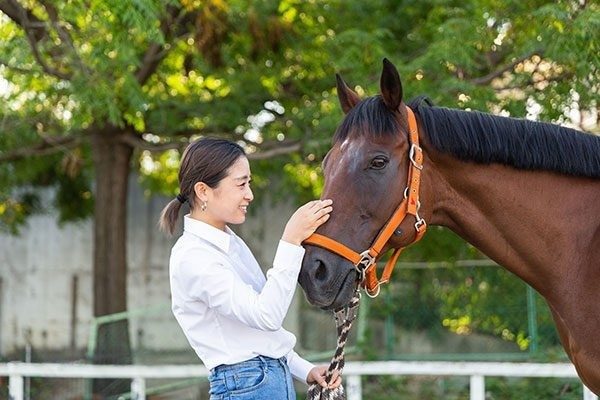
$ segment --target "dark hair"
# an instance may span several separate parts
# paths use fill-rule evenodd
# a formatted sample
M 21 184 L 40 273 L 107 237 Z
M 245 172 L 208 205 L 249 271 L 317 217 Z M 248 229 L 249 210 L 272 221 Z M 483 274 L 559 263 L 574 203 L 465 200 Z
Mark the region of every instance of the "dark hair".
M 499 163 L 527 170 L 546 170 L 579 177 L 600 178 L 600 137 L 569 128 L 553 124 L 481 113 L 431 106 L 430 102 L 419 98 L 409 104 L 420 117 L 431 145 L 438 150 L 463 160 L 486 164 Z
M 183 154 L 178 174 L 179 186 L 179 195 L 168 203 L 162 211 L 159 222 L 160 229 L 172 235 L 182 206 L 187 201 L 192 210 L 195 206 L 195 198 L 194 185 L 199 182 L 203 182 L 212 188 L 216 188 L 222 179 L 226 177 L 229 169 L 240 157 L 245 156 L 243 148 L 236 143 L 224 139 L 204 137 L 188 145 Z

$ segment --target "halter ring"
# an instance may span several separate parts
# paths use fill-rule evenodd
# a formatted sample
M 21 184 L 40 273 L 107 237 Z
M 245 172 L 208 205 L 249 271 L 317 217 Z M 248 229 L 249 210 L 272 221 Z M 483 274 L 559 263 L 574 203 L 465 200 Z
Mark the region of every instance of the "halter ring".
M 381 287 L 381 283 L 379 281 L 377 284 L 375 293 L 373 294 L 370 293 L 368 289 L 367 291 L 365 288 L 365 292 L 369 298 L 375 298 L 379 295 Z

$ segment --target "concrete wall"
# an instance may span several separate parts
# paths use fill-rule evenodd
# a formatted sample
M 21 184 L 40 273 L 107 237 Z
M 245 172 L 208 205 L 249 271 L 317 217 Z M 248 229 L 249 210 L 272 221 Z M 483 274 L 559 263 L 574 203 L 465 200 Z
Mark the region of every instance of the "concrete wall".
M 36 350 L 80 350 L 86 347 L 89 338 L 93 296 L 92 285 L 92 220 L 81 223 L 57 226 L 55 214 L 33 216 L 18 237 L 0 234 L 0 355 L 5 356 L 19 352 L 29 343 Z M 146 197 L 137 183 L 133 177 L 130 185 L 128 227 L 128 310 L 150 307 L 152 311 L 145 312 L 131 319 L 130 328 L 133 345 L 158 350 L 187 349 L 188 345 L 169 311 L 170 296 L 168 278 L 168 261 L 170 249 L 176 238 L 169 238 L 158 231 L 156 223 L 162 207 L 170 200 L 162 197 Z M 278 241 L 287 220 L 294 210 L 291 205 L 271 204 L 268 198 L 260 204 L 252 204 L 246 224 L 234 228 L 250 246 L 262 266 L 269 268 Z M 284 325 L 292 331 L 298 331 L 297 298 Z M 51 193 L 46 191 L 43 195 L 45 204 L 51 204 Z

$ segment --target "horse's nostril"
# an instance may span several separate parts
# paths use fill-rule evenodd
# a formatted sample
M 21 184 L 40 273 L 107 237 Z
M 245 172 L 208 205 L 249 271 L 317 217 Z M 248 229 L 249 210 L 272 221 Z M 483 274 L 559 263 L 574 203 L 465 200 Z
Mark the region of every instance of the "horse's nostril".
M 327 277 L 327 270 L 325 265 L 321 260 L 317 260 L 317 267 L 315 273 L 315 279 L 321 281 L 325 280 Z

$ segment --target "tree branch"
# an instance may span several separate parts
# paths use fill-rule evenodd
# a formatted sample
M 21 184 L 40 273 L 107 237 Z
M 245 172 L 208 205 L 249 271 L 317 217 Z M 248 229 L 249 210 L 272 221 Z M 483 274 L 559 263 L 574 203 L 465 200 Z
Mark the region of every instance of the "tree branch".
M 490 73 L 484 76 L 471 79 L 468 81 L 476 85 L 486 85 L 490 83 L 494 79 L 499 77 L 506 72 L 512 70 L 519 64 L 537 54 L 542 55 L 542 49 L 537 49 L 517 59 L 513 62 L 506 65 L 497 70 Z
M 162 45 L 156 43 L 152 43 L 148 48 L 145 53 L 143 58 L 142 63 L 138 69 L 135 74 L 136 79 L 140 85 L 144 85 L 151 75 L 154 73 L 163 57 L 158 56 L 162 50 Z
M 535 86 L 543 83 L 560 82 L 573 77 L 573 73 L 569 72 L 565 72 L 551 77 L 546 77 L 542 79 L 533 80 L 533 78 L 529 79 L 525 82 L 512 85 L 508 85 L 503 87 L 494 88 L 494 91 L 499 92 L 514 90 L 524 90 L 524 85 L 532 87 L 537 91 L 541 90 Z
M 18 161 L 27 158 L 54 154 L 71 148 L 77 147 L 82 142 L 82 138 L 79 136 L 64 136 L 58 137 L 44 136 L 40 142 L 28 147 L 18 149 L 11 152 L 3 153 L 5 154 L 0 153 L 0 163 Z
M 46 10 L 53 26 L 62 41 L 68 45 L 74 57 L 82 72 L 89 73 L 89 70 L 85 66 L 82 60 L 79 56 L 78 52 L 74 44 L 70 34 L 67 31 L 60 23 L 58 13 L 54 5 L 45 0 L 39 0 Z
M 4 12 L 7 16 L 23 29 L 32 50 L 34 57 L 38 63 L 47 74 L 51 75 L 63 80 L 70 80 L 70 75 L 52 67 L 44 61 L 39 51 L 38 44 L 49 36 L 46 27 L 46 23 L 38 18 L 29 10 L 21 6 L 17 0 L 0 0 L 0 11 Z
M 7 68 L 14 71 L 25 74 L 30 74 L 36 71 L 33 70 L 28 68 L 24 68 L 10 65 L 11 64 L 4 60 L 2 60 L 0 58 L 0 65 L 4 65 Z
M 248 154 L 248 159 L 253 160 L 260 160 L 272 158 L 278 156 L 297 152 L 302 149 L 302 143 L 299 141 L 289 141 L 287 142 L 271 142 L 262 146 L 251 142 L 251 144 L 257 148 L 257 151 Z M 141 137 L 132 133 L 127 133 L 121 137 L 122 142 L 126 143 L 132 147 L 140 150 L 144 150 L 152 152 L 161 152 L 174 149 L 182 151 L 190 144 L 189 135 L 180 135 L 187 136 L 188 140 L 175 141 L 164 143 L 152 143 L 145 140 Z M 195 134 L 200 133 L 195 131 Z M 213 132 L 211 135 L 214 136 Z
M 48 136 L 44 136 L 40 142 L 27 147 L 18 149 L 4 154 L 0 153 L 0 163 L 17 161 L 31 157 L 50 155 L 79 146 L 84 139 L 80 136 L 71 135 L 58 137 Z M 257 151 L 248 154 L 248 159 L 253 160 L 262 160 L 297 152 L 302 149 L 302 142 L 298 141 L 288 141 L 286 142 L 269 142 L 261 146 L 253 143 L 253 145 L 257 147 Z M 155 152 L 162 152 L 173 149 L 184 150 L 191 141 L 185 140 L 162 143 L 152 143 L 145 140 L 141 137 L 132 133 L 127 133 L 120 136 L 122 142 L 129 145 L 133 148 Z
M 36 17 L 30 10 L 26 9 L 19 4 L 17 0 L 0 0 L 0 10 L 18 25 L 36 42 L 38 42 L 47 37 L 47 33 L 44 22 Z
M 34 38 L 29 35 L 29 32 L 26 32 L 34 57 L 40 66 L 42 67 L 43 71 L 50 75 L 54 76 L 62 80 L 70 80 L 71 76 L 70 74 L 64 73 L 54 68 L 49 66 L 43 59 L 39 51 L 38 47 L 38 42 L 35 41 Z
M 169 150 L 176 149 L 183 150 L 189 143 L 189 141 L 177 141 L 162 143 L 152 143 L 145 140 L 138 135 L 132 133 L 128 133 L 121 136 L 121 141 L 135 149 L 144 150 L 152 152 L 161 152 Z
M 260 150 L 256 152 L 248 154 L 248 160 L 261 160 L 273 158 L 279 156 L 299 152 L 302 148 L 302 142 L 296 142 L 294 143 L 290 143 L 277 147 L 271 148 L 268 150 Z
M 140 85 L 144 85 L 145 83 L 156 70 L 166 53 L 163 45 L 155 42 L 153 42 L 148 47 L 144 55 L 140 66 L 134 75 Z M 179 7 L 172 6 L 168 8 L 166 17 L 160 22 L 162 34 L 165 38 L 169 37 L 171 32 L 171 27 L 178 26 L 179 22 L 186 13 Z

